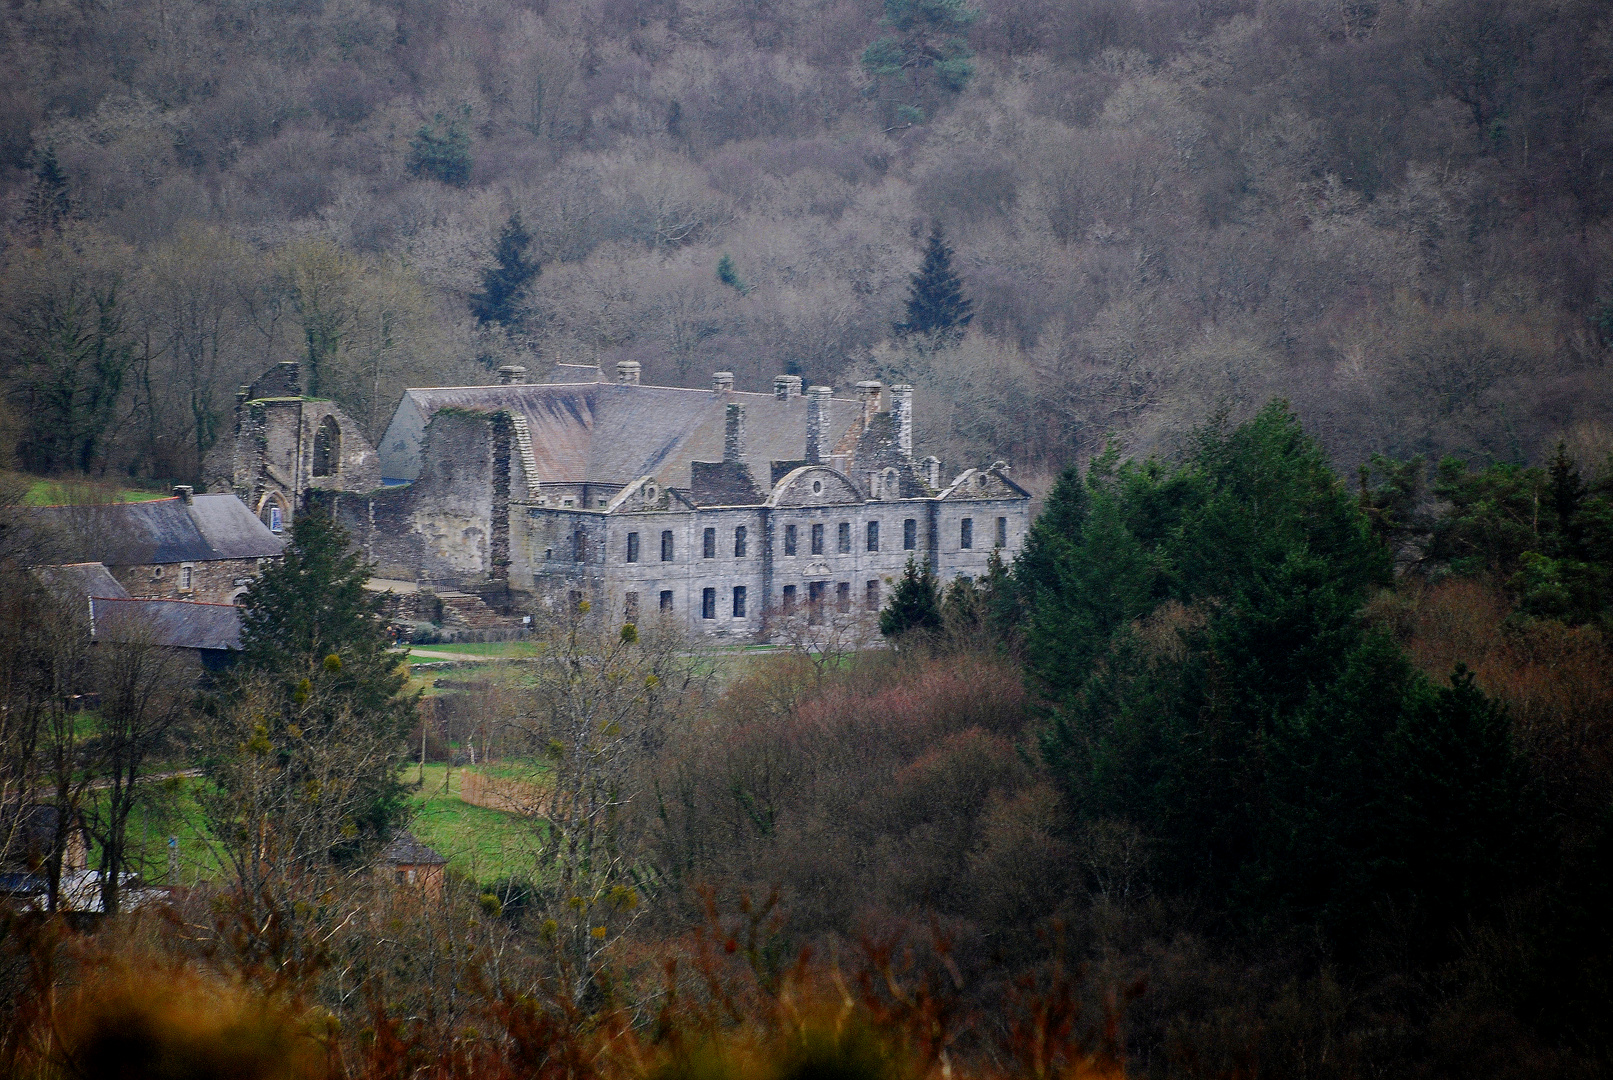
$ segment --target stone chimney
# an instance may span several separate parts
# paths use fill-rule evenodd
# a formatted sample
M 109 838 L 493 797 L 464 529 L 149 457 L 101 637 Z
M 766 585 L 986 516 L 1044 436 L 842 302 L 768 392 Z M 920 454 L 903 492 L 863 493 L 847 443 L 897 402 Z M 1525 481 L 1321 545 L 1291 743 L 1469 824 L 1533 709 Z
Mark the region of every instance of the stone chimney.
M 832 388 L 825 386 L 812 386 L 807 393 L 807 407 L 806 461 L 810 464 L 817 465 L 824 463 L 824 451 L 829 431 Z
M 905 459 L 911 459 L 912 451 L 912 386 L 908 384 L 898 384 L 890 387 L 890 410 L 897 435 L 898 448 Z
M 639 385 L 641 365 L 638 361 L 623 360 L 616 363 L 617 374 L 617 383 L 631 385 Z
M 723 371 L 713 373 L 713 389 L 717 392 L 732 392 L 734 385 L 734 376 L 732 372 Z
M 865 430 L 871 425 L 879 410 L 881 394 L 883 387 L 881 382 L 877 380 L 870 380 L 857 383 L 857 388 L 861 395 L 863 403 L 863 421 Z
M 498 381 L 500 385 L 522 384 L 526 382 L 527 369 L 520 365 L 505 365 L 497 368 Z
M 732 402 L 726 405 L 725 416 L 725 433 L 723 455 L 723 462 L 739 462 L 743 459 L 745 435 L 745 410 L 743 404 Z
M 927 484 L 933 489 L 940 490 L 941 486 L 941 461 L 936 457 L 932 455 L 925 458 L 921 464 Z
M 188 485 L 177 485 L 173 487 L 173 496 L 179 499 L 186 505 L 191 505 L 194 492 L 193 486 Z
M 796 397 L 801 396 L 802 380 L 800 376 L 788 375 L 780 375 L 774 379 L 774 393 L 777 400 L 787 402 Z

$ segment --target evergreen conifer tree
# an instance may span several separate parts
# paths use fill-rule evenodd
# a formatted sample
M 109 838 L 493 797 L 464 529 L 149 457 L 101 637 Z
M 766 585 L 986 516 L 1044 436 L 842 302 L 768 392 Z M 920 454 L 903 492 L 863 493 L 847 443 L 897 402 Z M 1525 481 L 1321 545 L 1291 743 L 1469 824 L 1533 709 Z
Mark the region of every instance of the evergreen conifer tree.
M 482 270 L 482 289 L 470 296 L 470 309 L 480 324 L 496 323 L 508 330 L 518 328 L 522 320 L 519 305 L 526 295 L 529 285 L 541 273 L 541 262 L 526 255 L 533 241 L 518 212 L 513 212 L 500 234 L 494 253 L 495 264 Z
M 963 296 L 961 283 L 952 267 L 952 249 L 946 245 L 942 227 L 937 222 L 930 233 L 922 266 L 911 278 L 906 320 L 892 327 L 899 336 L 927 338 L 934 345 L 955 340 L 973 318 L 972 302 Z
M 343 778 L 361 796 L 348 836 L 354 849 L 385 842 L 406 815 L 405 789 L 398 768 L 407 755 L 406 737 L 418 720 L 415 696 L 404 692 L 408 674 L 397 656 L 387 653 L 390 641 L 377 597 L 365 588 L 371 570 L 351 547 L 348 533 L 326 510 L 312 505 L 298 514 L 282 559 L 264 570 L 243 596 L 241 656 L 225 688 L 225 701 L 272 688 L 273 701 L 254 701 L 274 721 L 264 738 L 309 747 L 312 754 L 330 733 L 359 723 L 377 747 L 362 771 Z M 290 755 L 285 768 L 296 770 L 297 755 Z
M 898 638 L 914 631 L 929 633 L 939 630 L 942 625 L 941 600 L 935 577 L 927 563 L 921 566 L 913 556 L 909 556 L 902 578 L 898 581 L 887 605 L 880 613 L 880 630 L 884 637 Z

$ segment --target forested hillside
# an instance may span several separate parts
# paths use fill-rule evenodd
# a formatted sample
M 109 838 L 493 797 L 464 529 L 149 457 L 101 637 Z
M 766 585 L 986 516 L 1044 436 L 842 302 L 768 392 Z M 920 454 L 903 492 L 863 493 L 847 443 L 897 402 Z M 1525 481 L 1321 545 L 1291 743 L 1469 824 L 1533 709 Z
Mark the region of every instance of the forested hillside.
M 1164 444 L 1220 409 L 1240 416 L 1285 395 L 1343 469 L 1377 451 L 1542 461 L 1560 436 L 1584 462 L 1608 450 L 1608 339 L 1613 336 L 1613 30 L 1606 5 L 1587 0 L 891 0 L 309 0 L 272 4 L 243 0 L 15 0 L 0 26 L 0 184 L 4 201 L 3 450 L 27 468 L 190 478 L 227 423 L 235 389 L 277 359 L 302 358 L 318 386 L 378 433 L 403 386 L 484 379 L 496 363 L 639 359 L 647 381 L 703 385 L 716 368 L 759 390 L 784 369 L 827 383 L 874 375 L 917 383 L 921 442 L 953 464 L 989 453 L 1036 475 L 1093 452 L 1112 429 L 1135 451 Z M 896 335 L 932 223 L 941 225 L 975 317 L 959 342 Z M 514 276 L 488 288 L 501 233 Z

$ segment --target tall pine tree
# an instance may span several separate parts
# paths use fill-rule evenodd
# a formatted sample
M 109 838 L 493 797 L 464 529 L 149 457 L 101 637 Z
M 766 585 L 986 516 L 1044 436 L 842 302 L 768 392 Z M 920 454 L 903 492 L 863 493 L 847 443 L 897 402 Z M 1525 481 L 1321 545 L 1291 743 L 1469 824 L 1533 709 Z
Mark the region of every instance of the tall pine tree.
M 495 264 L 482 270 L 482 289 L 470 296 L 470 309 L 480 324 L 496 323 L 508 330 L 519 329 L 523 317 L 520 308 L 530 284 L 541 273 L 541 262 L 527 257 L 532 240 L 519 214 L 515 211 L 510 217 L 500 234 L 494 253 Z
M 946 245 L 942 227 L 937 222 L 930 233 L 922 266 L 911 278 L 906 320 L 892 327 L 897 335 L 908 337 L 918 337 L 938 345 L 957 339 L 973 317 L 971 301 L 963 296 L 961 283 L 952 267 L 952 249 Z

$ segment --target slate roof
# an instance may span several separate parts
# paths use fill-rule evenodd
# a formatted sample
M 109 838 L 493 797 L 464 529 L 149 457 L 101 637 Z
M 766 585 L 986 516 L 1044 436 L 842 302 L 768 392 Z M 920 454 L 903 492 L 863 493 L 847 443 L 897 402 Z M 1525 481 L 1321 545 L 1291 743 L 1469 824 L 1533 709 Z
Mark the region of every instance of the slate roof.
M 234 494 L 194 495 L 188 503 L 177 497 L 142 502 L 36 508 L 28 513 L 42 531 L 50 532 L 45 541 L 60 562 L 96 562 L 111 566 L 190 562 L 266 557 L 280 554 L 285 541 L 273 533 Z
M 170 647 L 209 650 L 240 649 L 240 609 L 232 605 L 173 600 L 141 599 L 116 599 L 96 597 L 90 600 L 93 635 L 100 640 L 139 640 Z
M 76 600 L 81 600 L 86 597 L 103 597 L 117 599 L 129 599 L 129 594 L 100 561 L 60 565 L 35 567 L 33 573 L 41 582 L 61 595 Z
M 691 487 L 691 461 L 722 461 L 726 403 L 737 402 L 745 405 L 747 438 L 743 457 L 753 477 L 770 476 L 772 460 L 798 460 L 805 454 L 807 403 L 805 395 L 782 401 L 768 394 L 597 382 L 409 389 L 379 446 L 384 476 L 415 480 L 420 472 L 420 445 L 425 426 L 438 411 L 449 409 L 488 413 L 505 410 L 525 417 L 540 482 L 627 483 L 643 475 L 654 475 L 664 486 Z M 863 414 L 860 400 L 834 397 L 823 445 L 832 448 Z
M 380 861 L 395 865 L 444 865 L 449 861 L 406 831 L 399 831 L 379 857 Z

